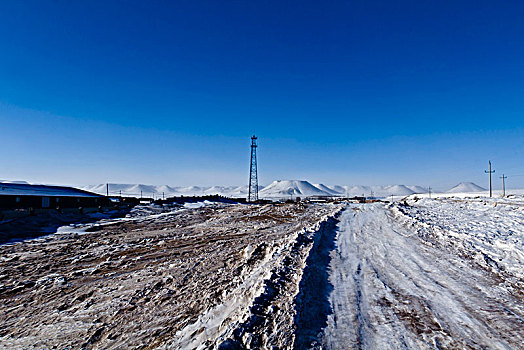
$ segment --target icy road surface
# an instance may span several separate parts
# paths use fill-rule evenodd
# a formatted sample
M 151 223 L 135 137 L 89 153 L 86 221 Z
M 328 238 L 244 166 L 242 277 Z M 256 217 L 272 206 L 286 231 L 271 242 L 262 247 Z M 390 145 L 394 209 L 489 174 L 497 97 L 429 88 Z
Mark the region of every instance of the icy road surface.
M 436 245 L 419 236 L 417 225 L 403 223 L 395 212 L 382 204 L 350 206 L 341 216 L 336 239 L 336 248 L 332 251 L 329 269 L 329 281 L 333 288 L 327 297 L 332 309 L 326 316 L 326 328 L 308 345 L 316 348 L 341 349 L 357 348 L 362 349 L 480 349 L 524 349 L 524 318 L 522 289 L 512 287 L 500 276 L 480 267 L 473 259 L 464 258 L 441 245 Z

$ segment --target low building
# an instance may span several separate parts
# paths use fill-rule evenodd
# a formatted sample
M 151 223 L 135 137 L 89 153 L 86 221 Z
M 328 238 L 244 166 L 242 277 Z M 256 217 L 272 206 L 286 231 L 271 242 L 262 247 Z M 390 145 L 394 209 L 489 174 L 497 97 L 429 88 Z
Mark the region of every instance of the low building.
M 0 210 L 18 210 L 25 209 L 29 210 L 52 209 L 59 210 L 67 208 L 97 208 L 111 205 L 108 197 L 82 190 L 70 187 L 39 185 L 22 184 L 16 183 L 0 183 Z

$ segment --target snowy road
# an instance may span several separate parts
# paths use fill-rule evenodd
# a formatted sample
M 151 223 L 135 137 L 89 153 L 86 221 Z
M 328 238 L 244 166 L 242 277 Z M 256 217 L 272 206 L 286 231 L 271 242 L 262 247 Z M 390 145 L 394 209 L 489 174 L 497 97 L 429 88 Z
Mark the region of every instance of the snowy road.
M 500 277 L 478 268 L 469 260 L 427 243 L 417 235 L 415 229 L 400 224 L 383 204 L 349 206 L 340 217 L 336 239 L 336 248 L 331 251 L 331 260 L 329 268 L 329 281 L 333 288 L 328 298 L 332 309 L 327 316 L 327 325 L 317 338 L 316 347 L 335 349 L 400 349 L 455 348 L 524 349 L 524 325 L 523 296 L 508 291 Z

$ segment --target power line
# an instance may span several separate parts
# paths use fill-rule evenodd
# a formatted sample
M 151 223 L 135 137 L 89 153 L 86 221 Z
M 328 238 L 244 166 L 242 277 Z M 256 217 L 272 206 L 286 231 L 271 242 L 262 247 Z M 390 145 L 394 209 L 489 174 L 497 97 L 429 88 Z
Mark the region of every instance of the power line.
M 503 197 L 505 197 L 505 179 L 508 177 L 503 174 L 500 178 L 502 179 L 503 183 Z
M 495 171 L 494 169 L 492 172 L 491 165 L 491 161 L 489 161 L 489 172 L 488 170 L 484 170 L 486 171 L 484 172 L 489 174 L 490 196 L 491 198 L 492 196 L 492 178 L 491 174 L 496 172 Z

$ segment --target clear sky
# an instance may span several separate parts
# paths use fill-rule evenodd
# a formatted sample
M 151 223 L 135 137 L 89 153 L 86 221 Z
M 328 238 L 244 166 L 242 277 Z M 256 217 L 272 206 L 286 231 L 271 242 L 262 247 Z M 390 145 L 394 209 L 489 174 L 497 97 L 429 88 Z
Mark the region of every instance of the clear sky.
M 39 1 L 7 0 L 0 3 L 0 179 L 76 185 L 112 182 L 181 185 L 233 185 L 248 184 L 250 136 L 255 132 L 259 138 L 259 180 L 262 185 L 277 179 L 302 179 L 330 184 L 415 184 L 445 189 L 461 181 L 472 181 L 487 187 L 487 176 L 483 173 L 490 158 L 498 176 L 507 173 L 509 187 L 524 187 L 524 0 L 493 1 L 382 1 L 362 0 L 340 1 Z

